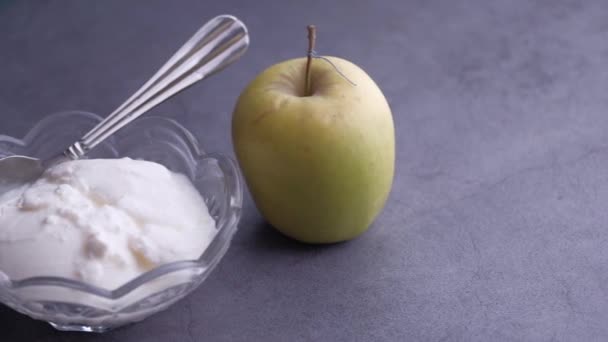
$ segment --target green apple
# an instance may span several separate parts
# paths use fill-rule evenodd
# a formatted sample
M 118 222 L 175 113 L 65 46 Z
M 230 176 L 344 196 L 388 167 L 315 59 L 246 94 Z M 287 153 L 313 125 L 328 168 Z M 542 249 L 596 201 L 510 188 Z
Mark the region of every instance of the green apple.
M 351 62 L 335 57 L 327 57 L 335 67 L 325 60 L 315 59 L 310 62 L 309 95 L 306 90 L 306 58 L 288 60 L 270 67 L 257 76 L 240 95 L 233 113 L 232 134 L 235 152 L 246 182 L 258 209 L 270 224 L 285 235 L 306 243 L 331 243 L 351 239 L 366 231 L 386 202 L 393 181 L 395 152 L 393 119 L 389 105 L 376 83 L 361 69 Z

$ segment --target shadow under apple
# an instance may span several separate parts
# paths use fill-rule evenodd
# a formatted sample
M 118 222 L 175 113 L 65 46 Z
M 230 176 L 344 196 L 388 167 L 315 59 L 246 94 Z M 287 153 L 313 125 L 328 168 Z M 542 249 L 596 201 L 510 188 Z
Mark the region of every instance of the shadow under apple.
M 261 249 L 267 251 L 285 252 L 300 253 L 304 254 L 309 253 L 313 253 L 318 254 L 319 252 L 340 249 L 348 245 L 349 241 L 326 244 L 310 244 L 298 241 L 283 234 L 267 222 L 261 217 L 253 226 L 248 237 L 251 241 L 251 246 L 255 249 Z

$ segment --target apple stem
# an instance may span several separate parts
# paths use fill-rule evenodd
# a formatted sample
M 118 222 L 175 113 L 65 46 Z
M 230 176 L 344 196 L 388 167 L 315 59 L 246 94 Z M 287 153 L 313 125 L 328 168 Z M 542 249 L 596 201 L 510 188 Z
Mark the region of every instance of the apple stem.
M 312 96 L 311 83 L 311 65 L 315 46 L 316 38 L 316 27 L 313 25 L 307 25 L 308 35 L 308 44 L 307 59 L 305 75 L 305 96 Z

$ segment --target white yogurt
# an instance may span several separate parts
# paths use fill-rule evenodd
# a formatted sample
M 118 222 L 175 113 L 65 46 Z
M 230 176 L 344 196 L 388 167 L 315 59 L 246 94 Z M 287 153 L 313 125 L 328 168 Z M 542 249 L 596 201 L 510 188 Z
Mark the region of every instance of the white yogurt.
M 81 280 L 91 284 L 109 289 L 114 289 L 146 271 L 159 265 L 173 261 L 198 259 L 216 233 L 215 223 L 199 193 L 185 176 L 173 173 L 159 163 L 125 159 L 95 159 L 66 162 L 48 169 L 41 178 L 34 183 L 0 195 L 0 270 L 14 280 L 37 276 L 57 276 Z

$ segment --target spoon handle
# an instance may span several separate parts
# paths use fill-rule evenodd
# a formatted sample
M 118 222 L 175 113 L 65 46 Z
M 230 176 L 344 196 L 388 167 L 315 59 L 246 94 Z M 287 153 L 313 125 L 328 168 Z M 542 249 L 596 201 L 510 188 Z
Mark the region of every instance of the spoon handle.
M 249 44 L 249 38 L 246 26 L 234 16 L 222 15 L 214 18 L 208 22 L 193 35 L 157 72 L 153 77 L 149 80 L 133 95 L 106 118 L 79 140 L 67 148 L 63 155 L 72 159 L 79 159 L 98 144 L 117 131 L 152 108 L 184 89 L 230 65 L 243 55 Z

